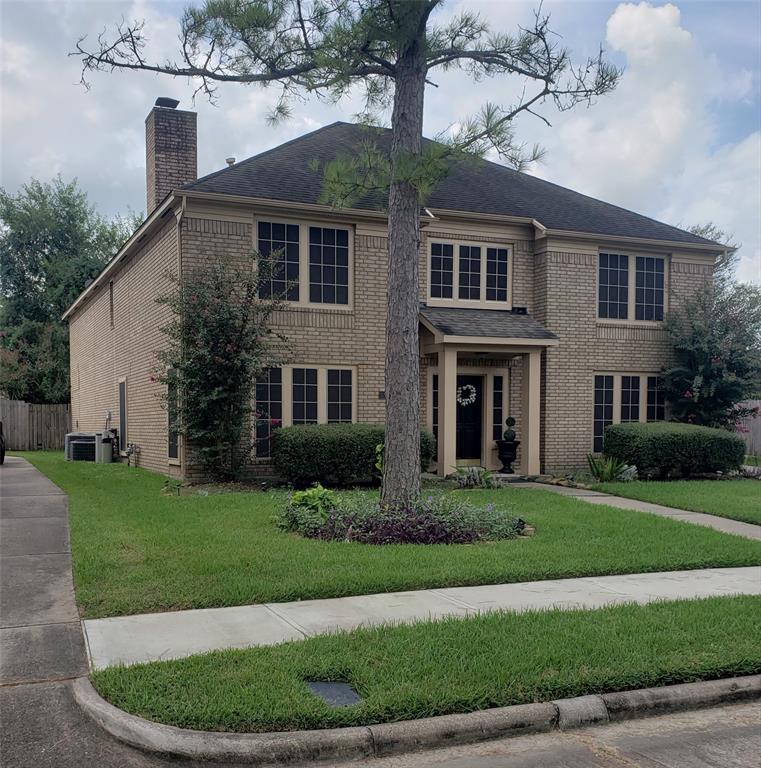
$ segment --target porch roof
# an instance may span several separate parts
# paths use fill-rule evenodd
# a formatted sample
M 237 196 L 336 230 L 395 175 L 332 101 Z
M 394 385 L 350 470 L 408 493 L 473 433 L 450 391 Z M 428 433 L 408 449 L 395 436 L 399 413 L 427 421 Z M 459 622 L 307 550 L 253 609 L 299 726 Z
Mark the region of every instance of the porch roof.
M 558 343 L 557 337 L 529 314 L 508 310 L 444 307 L 432 307 L 421 303 L 420 310 L 420 320 L 437 338 L 437 342 L 443 343 L 467 340 L 471 343 L 519 343 L 540 346 L 552 346 Z

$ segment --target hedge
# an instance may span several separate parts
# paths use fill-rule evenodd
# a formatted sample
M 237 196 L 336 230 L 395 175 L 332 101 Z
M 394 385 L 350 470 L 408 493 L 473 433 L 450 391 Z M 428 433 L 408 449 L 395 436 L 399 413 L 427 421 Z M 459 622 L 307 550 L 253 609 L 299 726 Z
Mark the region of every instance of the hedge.
M 361 424 L 334 424 L 330 425 L 308 425 L 288 427 L 277 430 L 273 433 L 272 457 L 275 474 L 281 479 L 297 487 L 305 487 L 316 482 L 338 486 L 345 486 L 372 482 L 376 474 L 376 445 L 384 442 L 385 432 L 383 425 Z M 428 431 L 421 431 L 420 452 L 421 469 L 427 470 L 435 454 L 435 439 Z
M 606 427 L 604 434 L 604 454 L 636 466 L 641 477 L 652 476 L 662 478 L 677 475 L 685 477 L 695 474 L 714 472 L 725 472 L 739 468 L 744 458 L 745 446 L 741 438 L 727 430 L 670 422 L 616 424 Z

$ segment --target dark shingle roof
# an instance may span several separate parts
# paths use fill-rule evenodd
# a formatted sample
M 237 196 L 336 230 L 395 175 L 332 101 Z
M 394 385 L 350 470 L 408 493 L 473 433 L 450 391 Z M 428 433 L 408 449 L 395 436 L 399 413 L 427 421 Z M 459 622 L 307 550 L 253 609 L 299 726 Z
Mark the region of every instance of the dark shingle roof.
M 438 184 L 425 203 L 429 208 L 534 218 L 549 229 L 564 230 L 688 243 L 707 244 L 711 241 L 641 215 L 491 162 L 473 159 L 456 163 L 445 179 Z M 202 178 L 185 186 L 188 190 L 270 199 L 300 203 L 319 203 L 322 189 L 322 166 L 336 157 L 351 155 L 368 136 L 368 129 L 358 125 L 337 122 Z M 387 150 L 390 142 L 390 130 L 372 129 L 372 138 L 381 150 Z M 354 207 L 363 209 L 378 208 L 377 202 L 366 201 Z
M 420 308 L 420 315 L 443 334 L 453 336 L 472 336 L 533 339 L 542 340 L 558 338 L 529 314 L 520 314 L 512 311 L 500 310 L 465 308 L 431 307 L 424 304 Z

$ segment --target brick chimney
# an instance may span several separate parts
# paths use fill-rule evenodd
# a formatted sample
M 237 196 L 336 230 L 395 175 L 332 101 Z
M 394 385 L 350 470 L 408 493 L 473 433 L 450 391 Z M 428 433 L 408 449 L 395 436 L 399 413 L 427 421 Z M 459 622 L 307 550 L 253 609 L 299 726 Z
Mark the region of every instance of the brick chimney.
M 177 109 L 178 101 L 164 97 L 157 99 L 145 122 L 146 126 L 147 216 L 151 213 L 170 192 L 197 179 L 197 134 L 196 113 Z

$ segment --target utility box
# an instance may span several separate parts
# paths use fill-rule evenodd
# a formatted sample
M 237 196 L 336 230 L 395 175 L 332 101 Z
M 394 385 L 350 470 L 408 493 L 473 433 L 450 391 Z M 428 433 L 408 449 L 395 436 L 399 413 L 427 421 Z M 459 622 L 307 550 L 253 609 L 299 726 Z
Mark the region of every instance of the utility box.
M 96 433 L 95 446 L 95 459 L 96 463 L 111 463 L 112 459 L 112 444 L 111 437 L 106 433 Z

